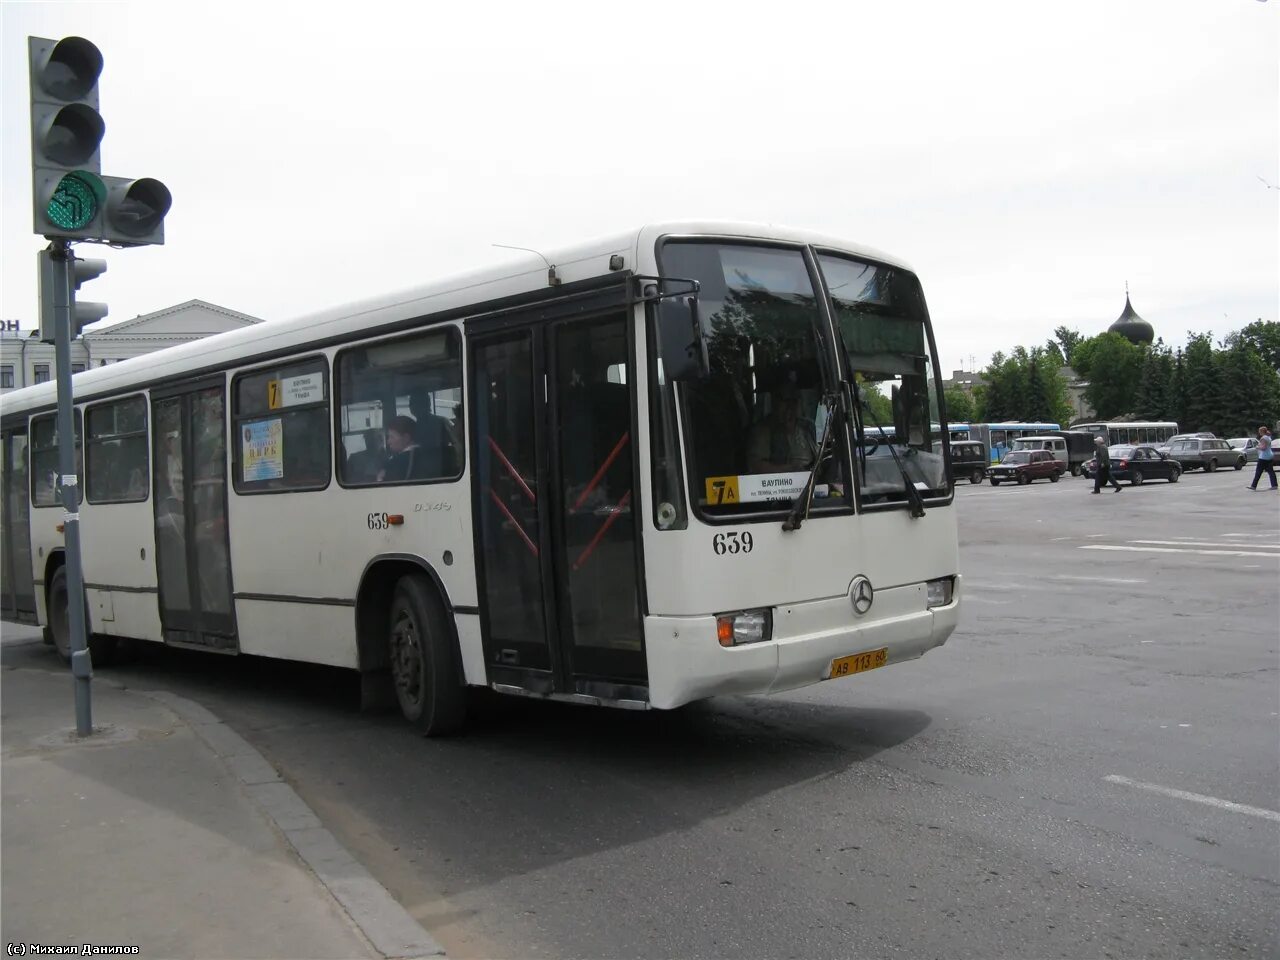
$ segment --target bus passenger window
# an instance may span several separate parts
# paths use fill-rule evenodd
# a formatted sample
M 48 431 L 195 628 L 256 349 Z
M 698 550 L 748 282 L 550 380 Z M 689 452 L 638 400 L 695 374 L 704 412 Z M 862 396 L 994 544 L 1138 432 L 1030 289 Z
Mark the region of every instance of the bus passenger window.
M 61 504 L 60 463 L 56 418 L 53 414 L 33 419 L 31 429 L 31 464 L 30 477 L 33 505 L 39 507 L 55 506 Z M 83 475 L 83 459 L 81 439 L 82 429 L 82 417 L 80 411 L 76 409 L 74 422 L 76 471 L 78 475 Z M 79 500 L 83 500 L 83 486 L 77 486 Z
M 87 413 L 87 498 L 90 503 L 140 502 L 147 499 L 147 477 L 149 466 L 147 437 L 146 400 L 140 395 L 122 401 L 91 407 Z
M 240 494 L 289 490 L 319 490 L 328 486 L 331 473 L 328 366 L 323 356 L 239 375 L 233 383 L 233 430 L 234 488 Z
M 338 469 L 340 482 L 346 485 L 413 483 L 456 479 L 462 472 L 463 452 L 460 340 L 455 329 L 449 328 L 411 337 L 374 343 L 342 351 L 337 358 L 341 452 Z

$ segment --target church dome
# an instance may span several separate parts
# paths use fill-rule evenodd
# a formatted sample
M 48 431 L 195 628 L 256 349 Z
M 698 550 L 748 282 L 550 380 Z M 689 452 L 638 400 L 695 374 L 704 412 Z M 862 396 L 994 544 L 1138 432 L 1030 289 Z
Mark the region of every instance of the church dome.
M 1134 344 L 1151 344 L 1154 339 L 1154 330 L 1152 326 L 1135 312 L 1126 293 L 1126 304 L 1123 312 L 1108 329 L 1109 332 L 1118 333 Z

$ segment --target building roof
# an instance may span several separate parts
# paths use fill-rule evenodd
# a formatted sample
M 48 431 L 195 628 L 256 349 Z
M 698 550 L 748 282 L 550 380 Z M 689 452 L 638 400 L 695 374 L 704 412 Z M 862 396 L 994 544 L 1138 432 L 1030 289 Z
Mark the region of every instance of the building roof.
M 98 339 L 122 337 L 137 338 L 198 338 L 260 323 L 260 319 L 199 299 L 192 300 L 117 323 L 87 328 L 84 333 L 85 338 Z

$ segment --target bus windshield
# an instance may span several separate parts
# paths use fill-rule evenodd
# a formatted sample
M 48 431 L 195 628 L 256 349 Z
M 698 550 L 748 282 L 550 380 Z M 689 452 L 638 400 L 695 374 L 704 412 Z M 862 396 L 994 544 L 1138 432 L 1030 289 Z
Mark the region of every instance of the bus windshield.
M 938 419 L 938 396 L 929 346 L 924 300 L 917 278 L 906 270 L 825 253 L 817 259 L 831 297 L 836 322 L 858 398 L 865 437 L 891 434 L 897 459 L 884 443 L 872 442 L 859 445 L 867 453 L 860 461 L 862 495 L 865 502 L 901 501 L 906 497 L 902 472 L 924 495 L 945 496 L 947 485 L 940 430 L 931 423 Z
M 711 367 L 708 377 L 680 385 L 694 502 L 704 515 L 717 516 L 784 510 L 804 490 L 828 425 L 828 398 L 836 386 L 829 337 L 802 250 L 758 245 L 671 241 L 662 248 L 663 273 L 668 276 L 699 280 L 698 304 Z M 833 434 L 815 482 L 812 512 L 848 506 L 843 441 Z

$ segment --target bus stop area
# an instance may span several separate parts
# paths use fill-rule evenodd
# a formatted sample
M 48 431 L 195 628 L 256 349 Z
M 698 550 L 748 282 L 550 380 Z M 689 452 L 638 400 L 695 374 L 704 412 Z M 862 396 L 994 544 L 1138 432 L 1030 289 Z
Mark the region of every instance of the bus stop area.
M 338 843 L 262 755 L 200 705 L 177 696 L 134 691 L 100 676 L 93 681 L 94 735 L 75 737 L 71 677 L 51 670 L 6 667 L 0 677 L 3 701 L 2 762 L 4 825 L 3 940 L 35 954 L 37 947 L 95 946 L 146 957 L 414 957 L 443 955 L 441 948 Z M 5 625 L 5 645 L 39 642 L 36 630 Z

